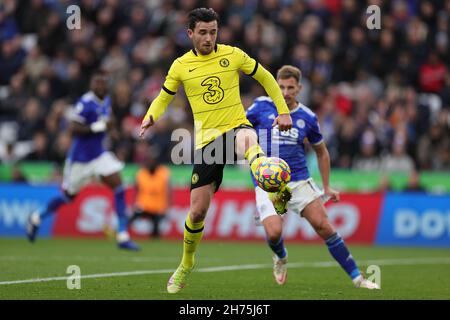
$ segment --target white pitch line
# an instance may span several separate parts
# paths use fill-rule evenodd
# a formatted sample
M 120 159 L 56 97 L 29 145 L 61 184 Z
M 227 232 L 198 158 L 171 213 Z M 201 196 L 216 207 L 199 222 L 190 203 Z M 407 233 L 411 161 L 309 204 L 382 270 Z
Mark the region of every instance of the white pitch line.
M 109 273 L 100 274 L 82 275 L 81 274 L 80 279 L 99 278 L 111 277 L 130 276 L 134 275 L 157 274 L 170 273 L 174 271 L 173 269 L 161 269 L 159 270 L 144 270 Z M 0 285 L 17 284 L 27 283 L 46 282 L 63 280 L 67 280 L 69 278 L 66 276 L 59 277 L 39 278 L 22 280 L 8 281 L 0 282 Z
M 368 260 L 356 261 L 360 265 L 427 265 L 450 264 L 450 258 L 440 257 L 433 258 L 420 258 L 390 259 Z M 98 274 L 82 275 L 81 274 L 80 279 L 102 278 L 140 275 L 173 273 L 174 269 L 161 269 L 157 270 L 141 270 Z M 196 269 L 195 272 L 220 272 L 225 271 L 248 270 L 271 268 L 273 264 L 248 264 L 246 265 L 236 265 L 212 267 L 200 268 Z M 39 278 L 20 280 L 6 281 L 0 282 L 0 285 L 5 285 L 31 283 L 57 281 L 64 281 L 68 279 L 67 275 L 58 277 Z M 338 267 L 337 263 L 333 261 L 323 261 L 321 262 L 289 263 L 289 268 L 319 268 Z
M 165 257 L 119 257 L 115 256 L 111 257 L 99 257 L 77 256 L 69 256 L 74 261 L 102 262 L 117 262 L 139 262 L 137 263 L 154 262 L 156 261 L 161 262 L 179 262 L 179 256 Z M 30 257 L 22 256 L 0 256 L 0 261 L 28 261 L 26 262 L 34 261 L 38 261 L 42 260 L 42 257 L 34 256 Z M 68 256 L 52 256 L 50 257 L 46 257 L 47 261 L 67 261 Z M 207 258 L 207 261 L 213 262 L 214 261 L 221 261 L 224 259 L 219 259 Z
M 434 258 L 416 258 L 394 259 L 367 260 L 357 261 L 357 265 L 410 265 L 433 264 L 450 264 L 450 258 L 440 257 L 436 257 Z M 239 265 L 229 266 L 215 267 L 201 268 L 196 270 L 196 272 L 213 272 L 228 271 L 243 270 L 260 269 L 265 268 L 272 267 L 272 264 L 251 264 L 247 265 Z M 338 263 L 334 261 L 324 261 L 322 262 L 305 262 L 289 263 L 288 266 L 290 268 L 318 268 L 337 267 Z

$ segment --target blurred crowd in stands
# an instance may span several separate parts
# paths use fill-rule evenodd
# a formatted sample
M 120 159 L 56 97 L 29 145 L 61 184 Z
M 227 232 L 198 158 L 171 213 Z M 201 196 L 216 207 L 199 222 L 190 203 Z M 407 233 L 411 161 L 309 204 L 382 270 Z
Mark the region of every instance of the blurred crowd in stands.
M 219 42 L 240 47 L 274 74 L 282 64 L 293 64 L 303 71 L 301 102 L 317 113 L 330 153 L 333 167 L 383 171 L 450 170 L 450 0 L 393 0 L 389 1 L 331 0 L 136 0 L 132 1 L 106 0 L 2 0 L 0 4 L 0 155 L 2 164 L 28 160 L 51 161 L 62 165 L 72 138 L 66 131 L 68 111 L 88 88 L 89 76 L 95 69 L 102 68 L 110 74 L 112 105 L 118 131 L 109 141 L 110 147 L 123 161 L 141 163 L 150 145 L 163 163 L 170 163 L 171 135 L 174 128 L 185 128 L 192 132 L 192 115 L 186 98 L 181 88 L 162 119 L 151 129 L 147 140 L 138 140 L 139 125 L 150 101 L 159 93 L 165 75 L 173 60 L 191 48 L 191 43 L 186 34 L 186 13 L 197 6 L 213 7 L 220 15 Z M 260 85 L 250 77 L 243 76 L 241 84 L 242 102 L 247 109 L 252 103 L 253 99 L 265 93 Z M 65 24 L 69 14 L 65 10 L 74 3 L 81 8 L 81 30 L 69 30 Z M 373 4 L 381 7 L 381 29 L 368 30 L 366 8 Z

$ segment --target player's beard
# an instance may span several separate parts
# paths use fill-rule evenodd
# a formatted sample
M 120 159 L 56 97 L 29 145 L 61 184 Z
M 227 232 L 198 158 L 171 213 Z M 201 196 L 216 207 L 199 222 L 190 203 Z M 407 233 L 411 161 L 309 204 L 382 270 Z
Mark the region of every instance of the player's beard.
M 211 53 L 213 49 L 213 45 L 211 44 L 208 46 L 203 45 L 201 46 L 202 50 L 199 50 L 202 55 L 207 55 Z
M 294 109 L 297 104 L 297 101 L 294 99 L 296 98 L 288 99 L 285 98 L 286 103 L 288 106 L 290 110 Z

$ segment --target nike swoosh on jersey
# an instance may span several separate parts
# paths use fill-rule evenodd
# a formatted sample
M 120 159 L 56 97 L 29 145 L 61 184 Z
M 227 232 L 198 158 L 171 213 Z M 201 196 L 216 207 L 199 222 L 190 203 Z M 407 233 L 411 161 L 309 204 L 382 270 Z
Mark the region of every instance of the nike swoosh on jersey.
M 196 68 L 190 69 L 187 71 L 191 72 L 197 69 L 198 67 Z

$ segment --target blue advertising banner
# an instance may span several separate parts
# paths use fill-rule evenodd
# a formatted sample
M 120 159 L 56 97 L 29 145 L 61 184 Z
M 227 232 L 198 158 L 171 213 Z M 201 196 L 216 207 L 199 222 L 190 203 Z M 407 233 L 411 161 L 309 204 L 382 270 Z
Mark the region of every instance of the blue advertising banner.
M 388 245 L 450 247 L 450 195 L 433 195 L 418 193 L 388 193 L 385 198 L 375 244 L 382 245 Z
M 44 208 L 49 200 L 59 193 L 57 186 L 32 186 L 25 184 L 0 184 L 0 236 L 25 236 L 25 232 L 26 222 L 30 213 L 36 210 Z M 52 216 L 43 221 L 39 230 L 39 237 L 47 237 L 51 235 L 54 217 Z

